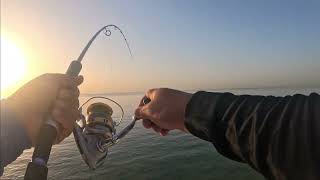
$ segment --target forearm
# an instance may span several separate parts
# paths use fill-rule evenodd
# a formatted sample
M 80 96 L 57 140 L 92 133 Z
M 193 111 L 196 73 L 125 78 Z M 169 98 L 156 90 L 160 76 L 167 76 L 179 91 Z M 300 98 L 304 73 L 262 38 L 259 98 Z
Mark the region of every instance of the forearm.
M 320 178 L 316 169 L 320 167 L 320 145 L 318 141 L 320 137 L 320 100 L 319 95 L 315 94 L 308 96 L 299 95 L 283 97 L 245 96 L 238 96 L 228 93 L 214 93 L 198 92 L 193 96 L 188 105 L 186 111 L 186 126 L 191 133 L 205 140 L 212 142 L 220 153 L 234 160 L 247 163 L 258 171 L 264 174 L 267 178 L 290 179 L 301 179 L 306 178 L 311 179 Z
M 0 176 L 2 175 L 4 167 L 14 161 L 18 156 L 22 154 L 23 150 L 24 150 L 31 147 L 31 142 L 28 137 L 25 129 L 21 123 L 14 115 L 6 105 L 5 101 L 3 99 L 1 102 L 1 108 L 0 131 L 1 135 L 0 140 L 1 140 L 0 145 Z

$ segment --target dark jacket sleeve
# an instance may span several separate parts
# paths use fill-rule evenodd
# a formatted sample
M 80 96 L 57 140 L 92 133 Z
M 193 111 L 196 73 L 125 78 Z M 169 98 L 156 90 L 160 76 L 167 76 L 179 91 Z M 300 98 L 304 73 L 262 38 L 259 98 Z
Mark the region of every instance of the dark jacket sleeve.
M 286 180 L 320 180 L 320 96 L 314 92 L 310 96 L 298 95 L 282 97 L 266 96 L 251 96 L 247 95 L 237 96 L 230 93 L 219 93 L 197 92 L 192 97 L 186 108 L 185 117 L 185 124 L 190 133 L 200 138 L 213 143 L 219 153 L 231 159 L 249 164 L 253 168 L 264 175 L 267 179 Z
M 2 176 L 4 169 L 5 165 L 6 166 L 15 160 L 22 154 L 23 150 L 30 148 L 31 148 L 31 140 L 30 140 L 24 127 L 21 123 L 16 117 L 14 113 L 6 106 L 5 100 L 1 100 L 0 111 L 1 118 L 0 119 L 0 172 L 0 176 Z

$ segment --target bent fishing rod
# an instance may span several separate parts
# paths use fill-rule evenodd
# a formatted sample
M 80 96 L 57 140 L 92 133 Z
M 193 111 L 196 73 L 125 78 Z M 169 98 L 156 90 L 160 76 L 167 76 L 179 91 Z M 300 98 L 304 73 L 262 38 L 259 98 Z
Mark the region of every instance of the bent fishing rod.
M 52 147 L 56 139 L 58 132 L 58 125 L 56 121 L 54 121 L 51 115 L 47 114 L 46 118 L 43 124 L 40 129 L 34 151 L 32 156 L 32 160 L 28 164 L 24 178 L 26 180 L 46 180 L 48 173 L 48 169 L 47 165 Z M 110 28 L 115 28 L 113 29 L 120 32 L 125 41 L 127 47 L 132 58 L 132 53 L 126 38 L 124 34 L 120 28 L 115 25 L 111 24 L 103 27 L 95 33 L 93 37 L 89 41 L 82 51 L 77 60 L 72 61 L 68 68 L 66 72 L 67 75 L 74 77 L 78 76 L 82 68 L 82 64 L 81 63 L 86 53 L 90 47 L 93 42 L 102 31 L 106 36 L 110 36 L 111 32 Z

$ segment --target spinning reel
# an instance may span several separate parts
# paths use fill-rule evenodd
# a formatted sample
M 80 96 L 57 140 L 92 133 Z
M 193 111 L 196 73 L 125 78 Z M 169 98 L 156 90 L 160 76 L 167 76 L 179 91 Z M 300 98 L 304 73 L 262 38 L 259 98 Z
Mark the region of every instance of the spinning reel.
M 91 170 L 95 170 L 98 166 L 102 165 L 108 153 L 108 148 L 114 145 L 132 129 L 135 122 L 135 120 L 131 123 L 119 133 L 117 133 L 116 128 L 121 122 L 123 118 L 124 114 L 123 107 L 115 101 L 109 98 L 105 97 L 92 97 L 82 104 L 79 109 L 81 113 L 80 118 L 76 124 L 75 129 L 73 134 L 82 157 Z M 112 117 L 113 113 L 113 109 L 107 103 L 103 102 L 92 102 L 94 100 L 107 100 L 120 108 L 121 112 L 120 118 L 117 123 Z M 91 102 L 91 104 L 84 110 L 83 108 Z M 84 111 L 86 115 L 83 115 L 83 111 Z
M 114 145 L 128 133 L 134 126 L 137 119 L 134 116 L 131 123 L 118 133 L 116 132 L 116 128 L 122 121 L 124 114 L 123 107 L 115 101 L 109 98 L 100 96 L 98 97 L 93 97 L 89 99 L 81 105 L 79 109 L 81 113 L 80 117 L 76 124 L 74 131 L 73 130 L 74 137 L 81 155 L 84 160 L 89 167 L 89 168 L 93 170 L 103 164 L 104 160 L 107 156 L 108 152 L 108 148 Z M 85 111 L 86 116 L 82 114 L 83 112 L 83 108 L 90 102 L 97 99 L 102 100 L 100 99 L 106 100 L 110 102 L 119 107 L 121 113 L 119 121 L 117 123 L 112 117 L 113 113 L 113 109 L 106 103 L 102 102 L 94 102 L 87 107 Z M 144 105 L 150 102 L 150 99 L 144 97 L 142 101 Z

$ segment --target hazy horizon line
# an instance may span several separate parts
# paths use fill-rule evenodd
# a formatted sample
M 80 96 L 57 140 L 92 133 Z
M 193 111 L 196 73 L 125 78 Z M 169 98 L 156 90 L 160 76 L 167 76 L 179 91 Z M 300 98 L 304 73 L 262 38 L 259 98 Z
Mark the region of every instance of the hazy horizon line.
M 320 88 L 320 86 L 312 86 L 300 87 L 296 86 L 292 87 L 288 86 L 287 87 L 275 86 L 267 86 L 265 87 L 256 87 L 238 88 L 211 88 L 193 89 L 177 89 L 179 90 L 189 92 L 193 92 L 203 90 L 208 91 L 212 91 L 233 90 L 245 90 L 264 89 L 316 89 Z M 98 92 L 90 93 L 86 92 L 80 94 L 83 96 L 87 96 L 102 95 L 134 95 L 143 94 L 146 92 L 144 91 L 125 91 L 121 92 Z

